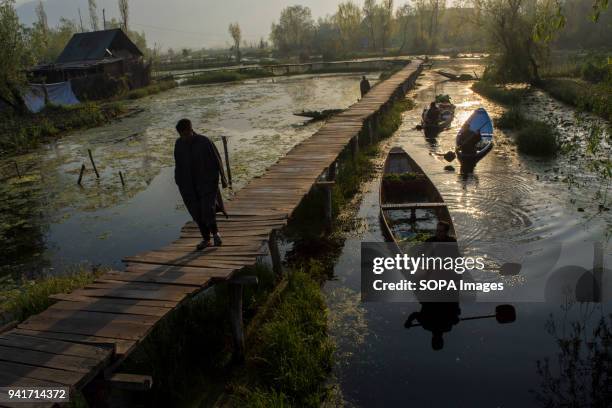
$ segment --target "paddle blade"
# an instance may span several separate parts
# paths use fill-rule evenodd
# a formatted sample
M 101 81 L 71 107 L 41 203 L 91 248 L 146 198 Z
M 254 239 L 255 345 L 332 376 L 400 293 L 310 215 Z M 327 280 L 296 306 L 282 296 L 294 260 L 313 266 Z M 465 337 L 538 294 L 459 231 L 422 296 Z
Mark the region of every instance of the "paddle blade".
M 416 130 L 420 131 L 424 128 L 420 125 L 417 125 L 416 128 Z
M 443 155 L 445 156 L 443 156 L 446 161 L 451 162 L 456 158 L 456 156 L 455 152 L 451 151 L 448 151 L 448 152 Z
M 502 324 L 513 323 L 516 319 L 516 311 L 513 305 L 500 305 L 495 308 L 496 313 L 495 316 L 498 323 Z
M 501 276 L 512 276 L 517 275 L 521 272 L 522 265 L 519 263 L 507 262 L 509 263 L 504 263 L 501 267 L 499 271 Z

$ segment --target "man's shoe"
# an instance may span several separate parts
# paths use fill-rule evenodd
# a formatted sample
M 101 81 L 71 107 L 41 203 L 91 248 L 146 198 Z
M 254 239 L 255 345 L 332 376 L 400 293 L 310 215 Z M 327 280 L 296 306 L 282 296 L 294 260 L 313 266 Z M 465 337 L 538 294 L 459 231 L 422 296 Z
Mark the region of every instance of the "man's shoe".
M 222 241 L 220 236 L 218 235 L 220 234 L 214 234 L 213 237 L 214 242 L 214 246 L 220 246 L 222 245 Z
M 208 247 L 210 246 L 210 240 L 202 240 L 196 247 L 196 249 L 199 251 L 203 250 Z

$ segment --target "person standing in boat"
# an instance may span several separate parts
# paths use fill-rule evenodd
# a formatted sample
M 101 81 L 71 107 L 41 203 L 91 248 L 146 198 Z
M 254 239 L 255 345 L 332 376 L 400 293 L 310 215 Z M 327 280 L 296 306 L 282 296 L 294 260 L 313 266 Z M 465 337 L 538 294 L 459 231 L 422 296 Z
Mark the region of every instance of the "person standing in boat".
M 431 124 L 435 124 L 439 121 L 440 115 L 440 111 L 436 104 L 436 102 L 435 101 L 430 103 L 429 109 L 427 111 L 426 118 L 427 122 Z
M 188 211 L 197 225 L 202 236 L 202 242 L 196 246 L 197 250 L 202 250 L 210 246 L 211 234 L 215 246 L 220 246 L 222 242 L 216 222 L 216 212 L 225 212 L 219 185 L 220 180 L 224 189 L 228 187 L 219 153 L 215 145 L 205 136 L 194 133 L 190 119 L 182 119 L 176 124 L 176 129 L 180 136 L 176 141 L 174 150 L 175 166 L 175 181 L 185 205 Z
M 370 91 L 371 87 L 370 83 L 364 74 L 360 83 L 360 90 L 362 99 L 369 91 Z
M 476 132 L 470 129 L 469 123 L 465 123 L 462 128 L 457 141 L 458 146 L 463 153 L 467 155 L 475 155 L 477 151 L 476 149 L 478 144 L 481 140 L 481 136 L 480 131 Z

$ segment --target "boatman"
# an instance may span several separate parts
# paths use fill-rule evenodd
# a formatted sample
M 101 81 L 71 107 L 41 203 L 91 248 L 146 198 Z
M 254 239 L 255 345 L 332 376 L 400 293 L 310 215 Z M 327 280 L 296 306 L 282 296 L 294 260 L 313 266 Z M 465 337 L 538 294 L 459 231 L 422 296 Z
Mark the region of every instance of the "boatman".
M 205 136 L 193 132 L 191 121 L 187 119 L 182 119 L 176 124 L 176 129 L 180 136 L 176 141 L 174 150 L 175 166 L 175 180 L 182 198 L 187 209 L 200 230 L 202 237 L 202 242 L 196 246 L 197 250 L 203 250 L 211 245 L 211 233 L 215 246 L 220 246 L 222 242 L 216 223 L 216 212 L 225 212 L 219 185 L 220 180 L 224 189 L 228 187 L 219 153 L 215 145 Z
M 437 106 L 435 101 L 430 103 L 429 109 L 427 110 L 426 119 L 428 123 L 432 123 L 436 124 L 439 120 L 440 116 L 440 110 Z
M 371 88 L 371 86 L 365 75 L 363 75 L 360 84 L 361 97 L 363 98 L 370 90 Z

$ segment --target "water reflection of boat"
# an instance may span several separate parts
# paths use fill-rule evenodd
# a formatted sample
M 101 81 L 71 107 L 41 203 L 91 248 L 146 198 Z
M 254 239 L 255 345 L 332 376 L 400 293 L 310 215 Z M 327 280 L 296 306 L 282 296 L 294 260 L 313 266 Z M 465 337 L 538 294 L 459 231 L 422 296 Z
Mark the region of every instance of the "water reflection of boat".
M 459 161 L 468 168 L 474 169 L 469 165 L 474 165 L 488 154 L 493 149 L 493 132 L 494 134 L 493 124 L 488 114 L 484 108 L 480 108 L 475 110 L 462 127 L 456 137 L 456 154 Z M 469 135 L 480 135 L 480 140 L 468 149 L 467 146 L 470 142 Z
M 421 241 L 430 236 L 434 235 L 438 221 L 445 221 L 449 223 L 450 227 L 449 235 L 456 236 L 453 222 L 447 207 L 440 193 L 418 164 L 400 147 L 393 147 L 390 152 L 385 162 L 379 196 L 381 212 L 382 228 L 387 238 L 398 244 L 405 241 Z

